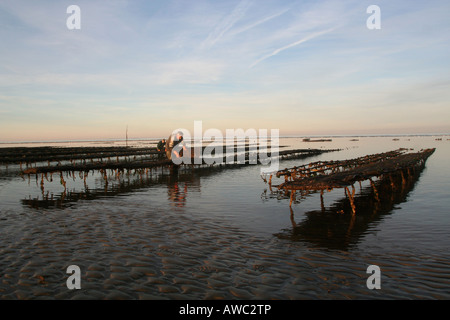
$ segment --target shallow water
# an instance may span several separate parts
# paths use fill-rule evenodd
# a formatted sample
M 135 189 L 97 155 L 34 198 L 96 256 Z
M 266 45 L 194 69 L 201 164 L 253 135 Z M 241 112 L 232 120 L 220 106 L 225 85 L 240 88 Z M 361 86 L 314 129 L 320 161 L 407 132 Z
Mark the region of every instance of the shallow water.
M 0 299 L 308 299 L 450 299 L 450 263 L 449 254 L 450 200 L 448 196 L 450 141 L 430 136 L 398 137 L 358 137 L 359 141 L 351 141 L 354 137 L 334 137 L 332 142 L 303 142 L 301 138 L 284 138 L 279 143 L 290 148 L 340 148 L 344 150 L 303 159 L 281 161 L 280 169 L 319 160 L 346 159 L 403 148 L 416 149 L 436 147 L 436 151 L 427 161 L 425 166 L 403 190 L 388 194 L 378 206 L 367 183 L 357 187 L 357 215 L 353 220 L 342 189 L 324 193 L 324 211 L 318 193 L 311 194 L 293 204 L 291 214 L 288 198 L 270 192 L 269 186 L 260 178 L 260 166 L 194 171 L 182 171 L 176 176 L 167 171 L 155 171 L 142 175 L 124 175 L 118 180 L 111 177 L 107 186 L 100 175 L 89 175 L 85 183 L 78 177 L 65 177 L 67 188 L 65 194 L 58 175 L 53 175 L 52 182 L 45 180 L 43 191 L 38 180 L 19 177 L 15 166 L 1 167 L 0 180 Z M 66 285 L 68 265 L 78 265 L 81 270 L 81 290 L 69 290 Z M 366 287 L 368 265 L 378 265 L 381 270 L 381 290 L 371 290 Z

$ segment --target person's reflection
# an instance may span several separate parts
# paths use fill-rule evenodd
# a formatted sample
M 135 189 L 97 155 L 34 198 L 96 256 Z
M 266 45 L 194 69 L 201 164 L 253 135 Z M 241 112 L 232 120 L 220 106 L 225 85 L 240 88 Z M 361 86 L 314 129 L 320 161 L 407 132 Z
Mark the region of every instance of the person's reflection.
M 172 205 L 178 207 L 184 207 L 186 203 L 187 193 L 187 185 L 185 181 L 181 183 L 177 181 L 174 182 L 168 185 L 168 198 L 171 204 Z

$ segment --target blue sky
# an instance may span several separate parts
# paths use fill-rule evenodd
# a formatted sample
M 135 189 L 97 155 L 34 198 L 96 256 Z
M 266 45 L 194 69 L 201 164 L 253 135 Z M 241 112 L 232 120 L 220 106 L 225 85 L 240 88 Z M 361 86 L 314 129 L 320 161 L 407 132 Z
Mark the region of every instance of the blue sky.
M 126 125 L 131 138 L 163 137 L 178 127 L 193 130 L 194 120 L 203 120 L 203 128 L 280 129 L 281 135 L 450 133 L 450 1 L 426 1 L 268 1 L 262 0 L 192 1 L 94 1 L 90 0 L 52 1 L 1 0 L 0 12 L 0 141 L 61 140 L 124 138 Z M 67 7 L 74 4 L 81 8 L 81 30 L 70 30 L 66 27 Z M 370 30 L 365 26 L 369 15 L 365 10 L 373 3 L 381 8 L 381 30 Z

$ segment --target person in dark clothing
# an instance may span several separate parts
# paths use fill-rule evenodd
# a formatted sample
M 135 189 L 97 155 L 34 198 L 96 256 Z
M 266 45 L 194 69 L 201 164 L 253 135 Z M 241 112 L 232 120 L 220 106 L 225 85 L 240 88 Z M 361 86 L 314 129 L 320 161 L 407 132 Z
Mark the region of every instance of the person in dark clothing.
M 157 145 L 157 149 L 160 153 L 161 152 L 165 151 L 165 147 L 166 143 L 165 139 L 163 139 L 159 141 Z
M 163 139 L 159 141 L 157 145 L 157 150 L 159 153 L 158 157 L 161 158 L 165 154 L 166 150 L 166 143 L 165 139 Z

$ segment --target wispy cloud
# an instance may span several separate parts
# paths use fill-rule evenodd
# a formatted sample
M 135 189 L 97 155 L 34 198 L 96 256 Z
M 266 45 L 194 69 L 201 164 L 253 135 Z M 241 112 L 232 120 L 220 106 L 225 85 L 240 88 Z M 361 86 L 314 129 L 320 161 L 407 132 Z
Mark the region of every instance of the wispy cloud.
M 3 140 L 31 137 L 40 130 L 50 138 L 61 123 L 80 123 L 73 131 L 74 137 L 81 131 L 93 137 L 113 134 L 116 127 L 125 128 L 125 122 L 148 136 L 164 135 L 173 127 L 187 127 L 196 119 L 209 120 L 208 126 L 279 127 L 292 132 L 318 132 L 325 129 L 341 130 L 344 121 L 352 131 L 370 124 L 374 129 L 384 122 L 386 111 L 396 123 L 406 123 L 410 127 L 427 119 L 427 125 L 440 125 L 448 118 L 450 51 L 448 14 L 450 6 L 449 0 L 434 0 L 430 2 L 378 0 L 382 10 L 382 30 L 368 30 L 366 24 L 368 3 L 355 0 L 329 0 L 307 1 L 302 0 L 158 1 L 113 0 L 106 7 L 103 1 L 77 0 L 82 12 L 82 29 L 74 31 L 66 28 L 66 7 L 72 2 L 0 0 L 0 40 L 7 45 L 0 48 L 0 135 Z M 84 117 L 93 113 L 106 124 L 102 127 L 85 122 Z M 176 117 L 180 110 L 186 110 L 184 118 Z M 45 124 L 37 128 L 37 119 L 43 119 Z M 162 121 L 148 125 L 155 116 Z M 351 121 L 346 118 L 349 113 L 353 116 Z
M 233 32 L 232 31 L 232 35 L 236 35 L 245 32 L 258 26 L 282 15 L 289 11 L 289 9 L 285 9 L 281 11 L 269 16 L 263 18 L 257 21 L 243 27 Z
M 243 18 L 246 12 L 252 4 L 250 0 L 243 0 L 239 2 L 239 3 L 229 15 L 224 18 L 208 36 L 206 40 L 203 42 L 202 47 L 208 49 L 215 45 L 225 34 L 225 33 L 231 29 L 236 22 Z
M 328 33 L 336 29 L 335 27 L 329 29 L 314 33 L 303 38 L 302 39 L 282 47 L 275 50 L 271 53 L 259 59 L 252 64 L 251 64 L 250 68 L 252 68 L 263 61 L 278 54 L 283 51 L 291 48 L 306 42 L 320 36 Z

